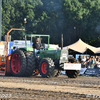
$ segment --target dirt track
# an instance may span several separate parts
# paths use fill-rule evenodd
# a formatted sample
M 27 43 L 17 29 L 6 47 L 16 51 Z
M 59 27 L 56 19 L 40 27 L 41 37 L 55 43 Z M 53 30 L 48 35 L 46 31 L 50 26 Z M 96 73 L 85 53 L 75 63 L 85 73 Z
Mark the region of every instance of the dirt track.
M 100 78 L 94 77 L 82 77 L 82 76 L 75 79 L 70 79 L 66 77 L 68 76 L 60 76 L 57 78 L 42 78 L 39 76 L 35 77 L 0 77 L 0 98 L 6 99 L 7 97 L 9 100 L 14 99 L 14 100 L 16 99 L 21 100 L 21 99 L 25 100 L 23 99 L 29 100 L 27 99 L 36 100 L 69 100 L 100 100 Z

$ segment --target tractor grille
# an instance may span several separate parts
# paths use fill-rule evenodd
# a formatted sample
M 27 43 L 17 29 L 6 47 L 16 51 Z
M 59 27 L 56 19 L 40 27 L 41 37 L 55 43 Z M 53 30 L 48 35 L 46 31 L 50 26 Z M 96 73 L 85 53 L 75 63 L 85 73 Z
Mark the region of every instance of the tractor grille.
M 68 50 L 62 50 L 61 53 L 60 59 L 60 63 L 63 63 L 68 62 Z

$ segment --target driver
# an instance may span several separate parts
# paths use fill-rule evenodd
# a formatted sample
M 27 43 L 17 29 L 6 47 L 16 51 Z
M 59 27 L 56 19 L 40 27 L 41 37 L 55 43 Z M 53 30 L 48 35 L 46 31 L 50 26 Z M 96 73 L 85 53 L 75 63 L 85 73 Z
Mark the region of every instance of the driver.
M 40 42 L 39 43 L 39 38 L 37 38 L 35 42 L 33 44 L 33 50 L 36 49 L 36 50 L 40 50 L 41 46 L 42 46 Z
M 37 59 L 37 53 L 40 53 L 40 48 L 43 48 L 42 44 L 39 42 L 39 38 L 37 38 L 35 42 L 33 44 L 33 50 L 35 50 L 35 56 Z

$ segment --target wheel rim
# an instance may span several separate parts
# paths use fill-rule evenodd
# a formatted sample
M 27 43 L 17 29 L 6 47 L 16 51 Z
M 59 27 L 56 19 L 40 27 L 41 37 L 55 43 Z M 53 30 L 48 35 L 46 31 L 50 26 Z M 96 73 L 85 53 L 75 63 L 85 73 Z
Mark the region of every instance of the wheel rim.
M 67 71 L 68 74 L 72 74 L 74 72 L 72 71 Z
M 47 72 L 47 63 L 45 62 L 43 62 L 41 66 L 41 70 L 43 74 L 46 74 Z
M 21 56 L 17 53 L 15 53 L 12 57 L 11 61 L 11 65 L 12 71 L 16 74 L 18 74 L 20 71 L 22 67 Z

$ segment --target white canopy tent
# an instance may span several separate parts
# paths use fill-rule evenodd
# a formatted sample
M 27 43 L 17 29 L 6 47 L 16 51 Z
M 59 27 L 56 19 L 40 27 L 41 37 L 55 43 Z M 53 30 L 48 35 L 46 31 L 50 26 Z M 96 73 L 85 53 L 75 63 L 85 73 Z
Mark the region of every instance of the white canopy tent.
M 85 43 L 80 39 L 78 41 L 71 45 L 65 47 L 62 49 L 70 49 L 77 52 L 82 53 L 84 53 L 88 50 L 92 51 L 94 54 L 100 53 L 100 46 L 99 48 L 95 47 L 92 46 Z

